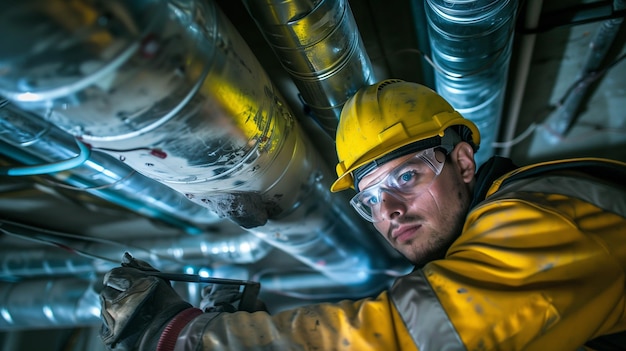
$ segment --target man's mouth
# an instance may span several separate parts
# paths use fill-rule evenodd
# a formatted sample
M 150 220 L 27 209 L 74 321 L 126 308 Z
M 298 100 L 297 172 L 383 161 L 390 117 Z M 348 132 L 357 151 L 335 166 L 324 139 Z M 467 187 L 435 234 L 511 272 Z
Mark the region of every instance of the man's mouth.
M 415 237 L 416 233 L 421 227 L 421 225 L 410 225 L 404 226 L 399 227 L 392 231 L 391 236 L 393 240 L 399 243 L 403 243 L 408 241 L 414 237 Z

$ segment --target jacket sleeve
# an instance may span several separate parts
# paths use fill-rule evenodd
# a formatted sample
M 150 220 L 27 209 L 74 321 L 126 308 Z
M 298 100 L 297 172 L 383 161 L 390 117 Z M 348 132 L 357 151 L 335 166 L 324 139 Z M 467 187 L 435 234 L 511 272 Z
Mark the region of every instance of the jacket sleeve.
M 454 350 L 575 350 L 593 337 L 626 329 L 624 292 L 626 259 L 625 221 L 623 217 L 571 197 L 536 193 L 518 193 L 506 198 L 496 199 L 484 203 L 469 214 L 462 236 L 452 245 L 445 259 L 431 262 L 419 271 L 399 279 L 389 293 L 417 346 L 423 351 L 447 349 Z
M 176 341 L 175 350 L 361 350 L 416 350 L 395 308 L 389 299 L 387 293 L 383 292 L 375 299 L 367 299 L 356 301 L 345 301 L 335 304 L 316 304 L 282 312 L 273 316 L 265 312 L 205 313 L 196 317 L 182 329 Z
M 445 259 L 431 262 L 423 268 L 397 280 L 391 290 L 383 293 L 376 298 L 330 304 L 317 304 L 282 312 L 273 316 L 263 312 L 246 313 L 203 314 L 194 318 L 178 334 L 175 350 L 417 350 L 421 351 L 486 350 L 575 350 L 592 338 L 626 329 L 626 302 L 624 298 L 626 260 L 625 217 L 571 196 L 536 192 L 519 192 L 491 198 L 469 213 L 463 232 L 449 250 Z M 587 187 L 576 186 L 576 190 L 589 191 Z

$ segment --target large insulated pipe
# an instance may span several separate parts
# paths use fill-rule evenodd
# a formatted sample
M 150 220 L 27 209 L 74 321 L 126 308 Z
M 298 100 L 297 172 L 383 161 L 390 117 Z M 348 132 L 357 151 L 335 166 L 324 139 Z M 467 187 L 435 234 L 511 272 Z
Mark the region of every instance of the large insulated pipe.
M 51 279 L 44 277 L 35 277 L 15 282 L 0 282 L 0 331 L 87 327 L 101 325 L 102 321 L 100 317 L 101 308 L 98 294 L 101 288 L 102 275 L 98 274 L 81 275 Z M 379 292 L 384 285 L 380 278 L 382 274 L 377 271 L 378 279 L 373 279 L 351 287 L 314 272 L 300 272 L 287 269 L 287 274 L 280 272 L 276 274 L 269 271 L 253 278 L 248 270 L 236 265 L 223 265 L 213 269 L 189 269 L 180 272 L 213 277 L 245 280 L 258 279 L 262 287 L 260 297 L 266 301 L 277 298 L 281 299 L 281 310 L 288 307 L 282 303 L 286 297 L 292 297 L 292 308 L 312 299 L 327 300 L 344 298 L 347 293 L 359 296 L 370 296 Z M 200 306 L 202 288 L 207 284 L 172 282 L 172 286 L 182 298 L 195 306 Z
M 254 235 L 240 229 L 236 232 L 217 235 L 169 236 L 157 238 L 144 238 L 128 240 L 121 242 L 72 234 L 47 231 L 7 221 L 0 221 L 0 233 L 7 236 L 60 244 L 61 248 L 54 250 L 48 245 L 40 245 L 20 246 L 3 241 L 0 250 L 0 280 L 16 280 L 28 277 L 96 273 L 103 273 L 119 265 L 124 252 L 128 251 L 135 257 L 150 263 L 155 268 L 166 271 L 181 270 L 188 265 L 207 266 L 230 264 L 238 264 L 243 265 L 256 263 L 272 251 L 273 247 Z M 68 249 L 72 249 L 75 254 L 68 254 Z
M 91 326 L 100 324 L 100 307 L 97 280 L 86 278 L 68 277 L 53 280 L 43 279 L 28 280 L 16 283 L 12 282 L 0 282 L 0 330 L 32 329 Z
M 581 104 L 588 93 L 594 82 L 598 79 L 599 71 L 606 57 L 607 53 L 613 44 L 623 22 L 623 18 L 615 18 L 602 22 L 589 44 L 589 49 L 583 62 L 583 66 L 576 78 L 575 84 L 565 99 L 557 108 L 546 120 L 543 125 L 542 134 L 546 140 L 552 143 L 558 143 L 569 131 L 573 125 L 580 110 Z M 626 1 L 622 0 L 613 0 L 613 10 L 617 11 L 626 9 Z
M 364 250 L 381 246 L 380 239 L 337 197 L 331 198 L 328 189 L 333 176 L 295 122 L 294 116 L 245 42 L 212 1 L 79 1 L 75 2 L 30 0 L 0 11 L 0 30 L 17 34 L 0 38 L 8 56 L 0 59 L 0 93 L 20 107 L 34 112 L 95 148 L 113 155 L 139 172 L 184 194 L 190 199 L 241 225 L 271 244 L 280 248 L 325 274 L 347 283 L 362 277 L 350 271 L 367 268 L 371 263 Z M 379 256 L 382 261 L 390 258 L 390 251 Z
M 0 282 L 0 331 L 88 327 L 102 325 L 99 293 L 102 287 L 103 276 L 92 274 L 83 276 L 48 278 L 38 278 L 28 279 L 16 282 Z M 182 298 L 189 302 L 198 303 L 198 297 L 186 295 L 190 292 L 200 295 L 200 290 L 187 288 L 193 284 L 173 282 L 172 285 Z M 197 287 L 197 283 L 192 283 Z
M 251 0 L 244 0 L 244 4 L 282 65 L 292 78 L 300 93 L 303 100 L 320 126 L 334 139 L 342 107 L 347 99 L 363 86 L 373 84 L 376 79 L 369 57 L 366 52 L 353 15 L 347 0 Z
M 17 108 L 9 103 L 0 104 L 0 140 L 7 144 L 0 144 L 0 152 L 26 165 L 43 165 L 50 164 L 48 175 L 60 183 L 66 184 L 78 191 L 83 191 L 140 214 L 178 227 L 192 234 L 203 233 L 203 227 L 220 221 L 217 215 L 205 207 L 197 205 L 175 190 L 140 174 L 111 156 L 101 152 L 91 152 L 88 158 L 78 166 L 61 172 L 53 167 L 52 163 L 73 158 L 80 153 L 76 138 L 31 113 Z M 44 171 L 47 167 L 41 167 Z
M 436 90 L 446 99 L 465 117 L 476 123 L 481 134 L 481 145 L 475 160 L 480 165 L 495 153 L 493 145 L 498 134 L 503 108 L 508 71 L 511 54 L 517 7 L 517 0 L 426 0 L 426 14 L 433 62 L 436 66 L 435 77 Z

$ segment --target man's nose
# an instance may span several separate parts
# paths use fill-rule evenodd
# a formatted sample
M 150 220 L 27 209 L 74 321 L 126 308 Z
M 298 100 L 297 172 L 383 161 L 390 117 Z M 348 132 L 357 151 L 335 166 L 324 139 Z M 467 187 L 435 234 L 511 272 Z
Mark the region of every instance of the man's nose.
M 382 218 L 390 220 L 398 217 L 403 215 L 406 211 L 406 200 L 390 191 L 385 189 L 381 190 L 381 197 L 380 214 Z

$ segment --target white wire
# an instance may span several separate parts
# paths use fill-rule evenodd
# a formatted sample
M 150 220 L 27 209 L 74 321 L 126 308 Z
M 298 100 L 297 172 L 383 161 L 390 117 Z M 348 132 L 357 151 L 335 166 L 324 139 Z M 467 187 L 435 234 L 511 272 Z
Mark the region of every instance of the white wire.
M 534 122 L 529 125 L 529 126 L 526 130 L 512 140 L 504 142 L 494 142 L 493 141 L 492 146 L 496 148 L 501 148 L 510 147 L 517 144 L 526 138 L 534 132 L 538 125 Z

